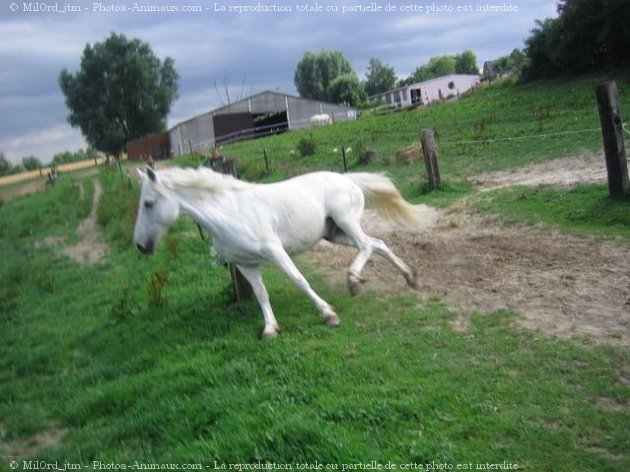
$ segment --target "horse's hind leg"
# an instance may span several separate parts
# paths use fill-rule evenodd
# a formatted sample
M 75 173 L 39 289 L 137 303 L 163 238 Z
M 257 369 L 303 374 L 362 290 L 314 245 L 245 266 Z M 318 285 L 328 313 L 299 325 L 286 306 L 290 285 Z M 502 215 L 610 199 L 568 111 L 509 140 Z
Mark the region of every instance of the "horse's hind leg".
M 419 289 L 419 284 L 416 271 L 412 269 L 393 253 L 389 248 L 382 240 L 375 238 L 371 238 L 374 252 L 382 256 L 398 269 L 405 278 L 408 286 L 415 289 Z
M 389 249 L 389 248 L 382 240 L 366 235 L 358 222 L 342 222 L 341 223 L 335 222 L 335 227 L 330 229 L 327 239 L 334 243 L 351 246 L 359 249 L 359 253 L 348 270 L 347 281 L 348 288 L 351 294 L 355 295 L 360 291 L 362 283 L 365 281 L 360 274 L 373 252 L 383 257 L 391 263 L 405 278 L 409 286 L 418 289 L 417 274 Z
M 265 326 L 262 333 L 262 339 L 269 339 L 275 337 L 279 331 L 279 327 L 272 311 L 267 291 L 263 283 L 261 273 L 259 267 L 245 267 L 238 264 L 238 268 L 242 275 L 248 280 L 261 307 L 265 322 Z
M 284 249 L 280 246 L 274 247 L 270 256 L 270 260 L 276 264 L 290 279 L 295 285 L 308 295 L 319 311 L 328 326 L 336 326 L 340 324 L 340 320 L 338 316 L 331 306 L 325 301 L 313 290 L 308 282 L 295 265 Z

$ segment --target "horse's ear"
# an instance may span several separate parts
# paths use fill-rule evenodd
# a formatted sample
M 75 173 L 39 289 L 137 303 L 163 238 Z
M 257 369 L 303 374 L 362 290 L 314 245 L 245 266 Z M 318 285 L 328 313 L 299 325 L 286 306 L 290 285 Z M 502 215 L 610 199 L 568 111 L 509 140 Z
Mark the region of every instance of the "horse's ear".
M 154 170 L 151 167 L 147 166 L 146 171 L 147 169 L 147 174 L 150 180 L 155 183 L 157 182 L 157 175 L 156 175 Z
M 140 180 L 144 180 L 146 178 L 146 174 L 141 170 L 138 168 L 136 168 L 136 172 Z

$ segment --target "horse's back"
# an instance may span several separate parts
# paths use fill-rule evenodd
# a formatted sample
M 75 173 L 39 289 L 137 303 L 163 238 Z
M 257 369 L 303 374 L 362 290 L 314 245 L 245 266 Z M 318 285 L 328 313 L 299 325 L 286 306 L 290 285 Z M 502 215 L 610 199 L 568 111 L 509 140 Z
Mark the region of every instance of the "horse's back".
M 297 253 L 309 248 L 325 236 L 330 218 L 334 221 L 350 216 L 360 219 L 364 203 L 362 191 L 356 184 L 342 174 L 322 171 L 302 175 L 280 182 L 258 186 L 252 190 L 248 200 L 257 216 L 259 224 L 265 225 L 277 235 L 288 253 Z

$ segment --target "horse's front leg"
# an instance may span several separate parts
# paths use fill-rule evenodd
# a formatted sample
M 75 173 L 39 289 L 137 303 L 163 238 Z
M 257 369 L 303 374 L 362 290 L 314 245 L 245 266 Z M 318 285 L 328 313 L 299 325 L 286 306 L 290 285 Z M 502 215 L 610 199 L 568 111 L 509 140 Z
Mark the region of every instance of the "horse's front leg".
M 339 326 L 340 320 L 334 309 L 313 290 L 308 282 L 295 265 L 294 263 L 281 245 L 277 247 L 272 248 L 270 255 L 270 261 L 276 264 L 292 281 L 296 286 L 306 293 L 316 306 L 328 326 Z
M 248 267 L 237 265 L 238 268 L 242 275 L 248 280 L 261 307 L 263 313 L 265 324 L 262 334 L 262 339 L 269 339 L 275 337 L 279 331 L 279 327 L 276 320 L 270 305 L 268 293 L 263 283 L 261 273 L 259 267 Z

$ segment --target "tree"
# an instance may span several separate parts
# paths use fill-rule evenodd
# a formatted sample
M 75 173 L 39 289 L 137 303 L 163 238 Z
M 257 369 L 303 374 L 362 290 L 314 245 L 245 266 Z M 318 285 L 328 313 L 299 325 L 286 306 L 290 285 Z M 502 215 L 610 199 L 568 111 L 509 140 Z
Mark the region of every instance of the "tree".
M 43 165 L 42 163 L 37 157 L 33 156 L 27 156 L 22 158 L 22 164 L 26 170 L 30 171 L 31 170 L 35 170 L 40 168 L 44 166 Z
M 532 36 L 525 40 L 526 45 L 525 52 L 528 58 L 528 64 L 524 71 L 524 75 L 526 79 L 531 80 L 556 76 L 562 74 L 565 69 L 566 64 L 563 59 L 562 47 L 561 44 L 562 36 L 559 19 L 547 19 L 543 21 L 536 20 L 537 27 L 532 30 Z
M 345 74 L 353 73 L 352 67 L 349 61 L 338 51 L 322 51 L 318 54 L 307 51 L 298 64 L 294 76 L 294 83 L 301 97 L 312 99 L 323 100 L 328 100 L 328 90 L 329 86 L 334 79 Z
M 11 162 L 6 158 L 4 153 L 0 151 L 0 176 L 3 176 L 11 174 L 12 166 Z
M 334 103 L 344 103 L 351 106 L 355 106 L 366 100 L 366 94 L 364 86 L 354 73 L 348 73 L 340 76 L 334 79 L 330 84 L 328 88 L 328 96 L 327 100 Z
M 454 56 L 455 62 L 455 73 L 460 74 L 479 74 L 479 69 L 477 65 L 477 60 L 476 56 L 473 51 L 467 50 L 459 54 Z
M 368 96 L 374 95 L 378 93 L 387 91 L 395 87 L 396 81 L 396 74 L 394 68 L 383 64 L 379 59 L 371 58 L 369 62 L 368 70 L 366 75 L 365 90 Z
M 524 73 L 525 78 L 531 80 L 567 75 L 572 75 L 624 67 L 630 62 L 630 29 L 626 27 L 630 21 L 630 5 L 627 0 L 561 0 L 558 5 L 558 18 L 536 21 L 536 27 L 531 31 L 531 35 L 526 41 L 525 53 L 527 57 Z
M 80 128 L 88 143 L 93 147 L 109 155 L 120 156 L 129 141 L 146 135 L 164 130 L 166 126 L 165 120 L 172 103 L 177 96 L 177 83 L 179 76 L 175 69 L 173 60 L 167 56 L 163 62 L 155 56 L 149 45 L 137 39 L 129 40 L 123 35 L 113 33 L 103 43 L 86 44 L 81 61 L 80 71 L 73 75 L 63 68 L 58 79 L 70 113 L 67 119 L 71 125 Z
M 428 80 L 442 76 L 455 73 L 455 56 L 447 55 L 440 56 L 435 56 L 430 59 L 428 63 L 417 68 L 413 74 L 399 83 L 402 85 L 407 85 Z

